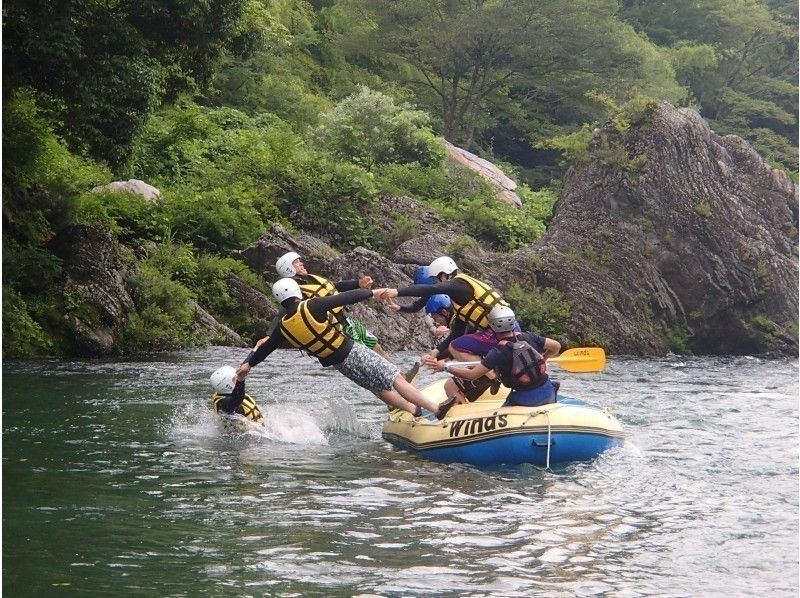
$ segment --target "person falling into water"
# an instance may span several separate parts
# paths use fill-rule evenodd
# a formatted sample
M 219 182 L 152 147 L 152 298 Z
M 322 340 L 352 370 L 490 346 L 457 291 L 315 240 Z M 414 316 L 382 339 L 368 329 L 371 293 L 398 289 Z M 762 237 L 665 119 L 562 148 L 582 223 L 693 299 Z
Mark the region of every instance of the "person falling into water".
M 245 384 L 244 380 L 234 383 L 234 378 L 237 370 L 231 366 L 224 366 L 217 369 L 210 377 L 211 385 L 215 393 L 212 397 L 213 407 L 216 413 L 233 414 L 238 414 L 259 425 L 264 425 L 264 417 L 259 407 L 253 398 L 245 392 Z
M 291 278 L 297 282 L 305 299 L 335 295 L 341 292 L 359 289 L 371 289 L 374 280 L 366 274 L 357 279 L 345 280 L 334 283 L 321 275 L 308 273 L 301 256 L 295 252 L 288 252 L 276 260 L 276 271 L 281 277 Z M 376 352 L 389 362 L 393 361 L 384 350 L 375 335 L 367 329 L 363 323 L 347 314 L 344 307 L 337 307 L 331 311 L 342 326 L 345 333 L 356 342 Z M 286 312 L 282 306 L 278 313 L 271 323 L 265 336 L 257 342 L 255 349 L 265 342 L 276 330 Z M 412 381 L 420 368 L 416 366 L 404 375 L 407 381 Z
M 277 348 L 285 346 L 295 347 L 317 358 L 323 367 L 333 367 L 356 384 L 370 391 L 390 407 L 403 409 L 417 416 L 422 415 L 422 408 L 438 414 L 439 405 L 425 396 L 404 378 L 396 366 L 365 346 L 354 342 L 352 338 L 345 334 L 341 323 L 332 310 L 366 300 L 381 293 L 386 289 L 356 289 L 336 294 L 305 299 L 297 282 L 291 278 L 283 278 L 273 285 L 273 294 L 285 311 L 279 326 L 270 337 L 248 356 L 236 372 L 235 382 L 244 381 L 250 369 L 264 360 Z

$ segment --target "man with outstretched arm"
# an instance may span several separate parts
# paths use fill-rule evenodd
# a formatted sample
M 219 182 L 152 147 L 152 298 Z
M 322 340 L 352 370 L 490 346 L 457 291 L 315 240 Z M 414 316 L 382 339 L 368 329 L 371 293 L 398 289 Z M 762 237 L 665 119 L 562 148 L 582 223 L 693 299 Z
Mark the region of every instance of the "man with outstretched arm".
M 430 366 L 439 359 L 449 355 L 458 360 L 467 361 L 477 356 L 484 357 L 497 343 L 497 339 L 488 322 L 488 313 L 496 305 L 509 305 L 490 285 L 465 274 L 459 273 L 457 264 L 449 257 L 442 256 L 432 261 L 428 268 L 428 274 L 435 280 L 435 284 L 415 284 L 399 289 L 387 289 L 378 298 L 390 305 L 396 305 L 391 299 L 400 296 L 423 297 L 427 298 L 439 294 L 447 295 L 452 302 L 451 310 L 450 333 L 430 352 L 420 359 L 423 364 Z M 460 382 L 461 390 L 468 399 L 472 400 L 481 394 L 491 385 L 493 374 L 468 383 Z
M 345 333 L 333 310 L 365 300 L 382 293 L 384 289 L 357 289 L 336 294 L 305 299 L 297 282 L 291 278 L 284 278 L 273 284 L 273 294 L 285 311 L 279 326 L 270 337 L 248 356 L 236 372 L 236 381 L 244 380 L 251 368 L 262 361 L 277 348 L 284 346 L 295 347 L 317 358 L 323 367 L 333 366 L 353 382 L 370 391 L 390 407 L 403 409 L 417 416 L 422 414 L 421 407 L 437 414 L 438 405 L 405 380 L 397 367 L 376 353 L 357 343 Z

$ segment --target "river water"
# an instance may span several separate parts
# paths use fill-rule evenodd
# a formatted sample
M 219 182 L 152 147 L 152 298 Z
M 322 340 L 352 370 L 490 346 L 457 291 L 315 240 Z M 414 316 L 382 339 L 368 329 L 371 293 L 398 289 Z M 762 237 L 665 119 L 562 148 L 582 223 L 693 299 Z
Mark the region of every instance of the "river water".
M 264 434 L 224 434 L 210 408 L 209 375 L 216 367 L 241 361 L 244 350 L 214 348 L 131 361 L 6 361 L 3 365 L 3 590 L 6 595 L 279 596 L 798 596 L 798 364 L 796 360 L 693 358 L 637 359 L 611 357 L 605 373 L 559 375 L 563 393 L 609 407 L 627 430 L 626 444 L 589 463 L 574 464 L 552 471 L 530 466 L 487 468 L 433 463 L 397 449 L 380 439 L 384 405 L 342 377 L 293 352 L 281 351 L 253 370 L 247 384 L 269 420 Z M 416 356 L 401 352 L 398 363 L 409 366 Z M 417 383 L 433 381 L 435 375 L 423 374 Z

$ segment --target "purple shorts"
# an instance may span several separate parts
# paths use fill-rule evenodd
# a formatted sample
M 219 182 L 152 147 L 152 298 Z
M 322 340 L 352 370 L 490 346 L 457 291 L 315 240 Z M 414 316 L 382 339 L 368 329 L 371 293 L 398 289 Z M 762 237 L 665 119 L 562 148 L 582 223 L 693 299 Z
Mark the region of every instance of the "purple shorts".
M 469 353 L 484 357 L 498 344 L 498 340 L 494 331 L 490 327 L 470 334 L 463 335 L 451 341 L 450 347 L 460 351 Z M 521 329 L 517 323 L 514 330 L 521 333 Z

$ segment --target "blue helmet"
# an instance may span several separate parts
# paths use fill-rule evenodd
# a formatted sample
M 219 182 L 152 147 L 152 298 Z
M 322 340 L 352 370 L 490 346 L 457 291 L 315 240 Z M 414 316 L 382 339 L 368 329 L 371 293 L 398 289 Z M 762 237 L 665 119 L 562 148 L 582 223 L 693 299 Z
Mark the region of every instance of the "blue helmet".
M 416 269 L 413 279 L 414 284 L 434 284 L 435 280 L 428 273 L 428 266 L 421 266 Z
M 449 296 L 444 294 L 438 294 L 430 297 L 427 302 L 425 308 L 426 313 L 433 314 L 445 310 L 449 310 L 451 306 L 451 300 Z

